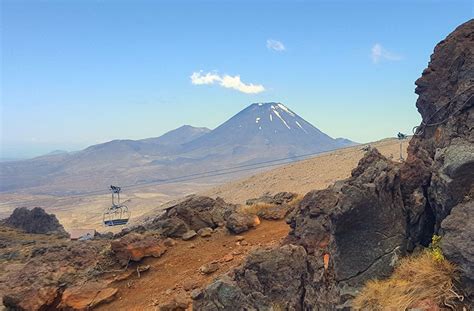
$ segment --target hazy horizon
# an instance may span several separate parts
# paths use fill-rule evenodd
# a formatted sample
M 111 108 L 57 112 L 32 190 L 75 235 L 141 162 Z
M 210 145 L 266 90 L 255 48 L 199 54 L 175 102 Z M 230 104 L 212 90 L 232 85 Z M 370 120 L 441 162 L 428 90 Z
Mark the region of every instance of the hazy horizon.
M 435 45 L 461 24 L 472 18 L 472 3 L 468 1 L 439 2 L 435 1 L 363 2 L 341 1 L 333 2 L 229 1 L 225 2 L 199 1 L 160 2 L 138 1 L 105 2 L 88 0 L 73 2 L 51 1 L 2 1 L 1 158 L 29 158 L 58 149 L 70 151 L 115 139 L 139 139 L 159 136 L 184 124 L 213 129 L 253 102 L 282 102 L 322 131 L 333 137 L 343 137 L 359 142 L 367 142 L 393 136 L 399 131 L 408 133 L 421 121 L 415 106 L 414 82 L 426 66 Z

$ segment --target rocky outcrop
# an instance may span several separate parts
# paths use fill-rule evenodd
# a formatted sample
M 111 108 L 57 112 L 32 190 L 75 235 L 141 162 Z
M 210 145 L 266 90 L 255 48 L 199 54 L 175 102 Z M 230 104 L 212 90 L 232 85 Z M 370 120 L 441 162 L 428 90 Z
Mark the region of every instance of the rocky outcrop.
M 146 225 L 147 229 L 152 229 L 156 230 L 166 237 L 181 237 L 187 232 L 191 230 L 197 231 L 208 227 L 213 229 L 219 226 L 224 226 L 227 219 L 230 215 L 236 211 L 237 205 L 229 204 L 220 198 L 214 199 L 203 196 L 192 196 L 178 203 L 167 208 L 163 214 L 156 218 Z
M 294 200 L 297 196 L 297 194 L 296 193 L 286 192 L 280 192 L 274 195 L 266 194 L 258 198 L 256 198 L 250 199 L 246 201 L 246 205 L 251 205 L 259 203 L 266 203 L 270 204 L 279 205 L 287 204 Z
M 466 219 L 472 219 L 472 200 L 474 193 L 474 90 L 474 20 L 471 20 L 459 27 L 444 40 L 437 45 L 428 66 L 416 83 L 417 87 L 415 91 L 419 96 L 416 105 L 423 120 L 409 146 L 407 163 L 402 168 L 403 189 L 404 200 L 409 223 L 408 237 L 409 241 L 408 250 L 413 249 L 417 244 L 428 245 L 433 234 L 443 235 L 443 250 L 447 259 L 462 268 L 461 274 L 466 295 L 472 292 L 473 270 L 465 268 L 474 266 L 471 248 L 467 247 L 472 241 L 472 226 L 462 226 Z
M 353 172 L 351 178 L 323 191 L 314 191 L 307 194 L 301 203 L 299 209 L 289 224 L 292 229 L 289 236 L 289 241 L 295 244 L 301 244 L 311 253 L 322 259 L 324 254 L 329 254 L 334 272 L 336 281 L 346 283 L 350 285 L 360 285 L 369 278 L 386 276 L 390 274 L 393 266 L 399 255 L 405 252 L 405 230 L 403 204 L 400 188 L 400 177 L 399 168 L 392 162 L 382 156 L 375 148 L 367 153 Z
M 289 214 L 293 211 L 295 204 L 291 205 L 290 204 L 297 196 L 297 194 L 289 192 L 281 192 L 272 196 L 268 194 L 266 194 L 258 198 L 250 199 L 246 201 L 246 205 L 256 207 L 256 215 L 262 219 L 271 220 L 278 220 L 283 219 Z
M 284 246 L 271 250 L 258 251 L 248 257 L 243 267 L 237 269 L 232 278 L 218 281 L 206 289 L 197 304 L 199 310 L 215 310 L 237 305 L 244 308 L 265 310 L 274 307 L 293 310 L 326 309 L 330 310 L 336 306 L 341 306 L 353 296 L 357 288 L 370 278 L 389 276 L 398 257 L 405 252 L 405 232 L 403 206 L 400 187 L 400 176 L 399 167 L 382 156 L 376 149 L 371 149 L 360 162 L 349 179 L 327 189 L 310 192 L 304 197 L 290 222 L 291 230 Z
M 146 257 L 153 257 L 157 258 L 162 256 L 167 250 L 163 243 L 156 237 L 152 235 L 146 235 L 135 233 L 130 233 L 119 239 L 115 240 L 111 242 L 111 248 L 119 262 L 123 265 L 127 265 L 129 261 L 139 261 Z
M 306 289 L 312 277 L 307 260 L 307 253 L 303 247 L 291 245 L 286 245 L 276 249 L 258 250 L 250 255 L 242 267 L 235 271 L 233 277 L 224 277 L 211 284 L 196 300 L 193 304 L 195 310 L 272 310 L 304 310 L 300 307 L 304 304 Z
M 58 287 L 54 286 L 47 286 L 43 287 L 27 289 L 25 288 L 21 293 L 11 294 L 6 294 L 3 298 L 3 304 L 4 306 L 13 310 L 30 310 L 28 311 L 44 310 L 53 304 L 57 300 L 59 296 L 59 292 Z
M 58 309 L 63 310 L 89 310 L 101 304 L 109 302 L 115 299 L 115 295 L 117 294 L 118 290 L 117 288 L 110 287 L 109 288 L 107 284 L 103 284 L 99 282 L 95 282 L 91 283 L 87 283 L 84 285 L 72 287 L 68 288 L 63 292 L 60 304 L 58 305 Z
M 68 236 L 62 225 L 60 224 L 55 215 L 46 213 L 42 208 L 36 207 L 30 210 L 25 207 L 21 208 L 16 208 L 10 216 L 5 220 L 5 224 L 12 227 L 23 230 L 28 233 L 41 234 L 58 234 L 64 236 Z
M 472 195 L 472 187 L 474 179 L 474 161 L 473 152 L 474 134 L 472 130 L 474 123 L 474 85 L 472 79 L 474 75 L 474 21 L 472 20 L 460 26 L 444 40 L 436 46 L 428 66 L 416 83 L 416 92 L 419 96 L 416 105 L 423 120 L 410 143 L 406 163 L 402 169 L 404 199 L 410 221 L 409 238 L 410 242 L 409 249 L 413 249 L 418 242 L 427 246 L 433 233 L 438 233 L 442 221 L 450 213 L 452 208 L 461 202 L 466 195 Z
M 440 224 L 443 232 L 442 245 L 443 254 L 452 261 L 456 263 L 461 273 L 461 283 L 464 286 L 466 295 L 474 293 L 474 201 L 471 200 L 460 204 L 452 208 L 451 214 Z
M 192 196 L 167 208 L 163 214 L 150 221 L 145 226 L 146 229 L 151 229 L 156 231 L 163 236 L 176 238 L 180 237 L 186 240 L 190 239 L 196 236 L 196 232 L 208 231 L 220 227 L 226 227 L 232 233 L 240 233 L 248 230 L 256 226 L 260 223 L 258 216 L 240 212 L 237 205 L 227 203 L 220 198 L 214 199 L 203 196 Z M 140 230 L 137 226 L 133 231 Z
M 3 304 L 8 308 L 15 310 L 45 310 L 55 308 L 60 301 L 62 292 L 64 288 L 97 273 L 99 265 L 103 258 L 102 251 L 106 245 L 99 242 L 92 243 L 73 241 L 75 242 L 63 243 L 46 247 L 42 247 L 34 250 L 29 261 L 21 266 L 17 271 L 11 271 L 3 275 L 0 279 L 0 288 L 3 292 Z

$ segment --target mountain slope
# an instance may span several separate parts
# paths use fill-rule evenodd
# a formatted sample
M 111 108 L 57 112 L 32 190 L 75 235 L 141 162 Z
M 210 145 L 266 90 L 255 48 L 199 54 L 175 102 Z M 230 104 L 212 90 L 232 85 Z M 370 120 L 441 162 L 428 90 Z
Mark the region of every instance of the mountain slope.
M 77 152 L 53 154 L 23 161 L 0 163 L 0 191 L 17 191 L 23 189 L 34 193 L 51 194 L 73 194 L 107 188 L 109 184 L 129 185 L 163 180 L 233 166 L 244 163 L 256 163 L 263 161 L 335 149 L 353 144 L 352 142 L 342 139 L 333 139 L 316 128 L 281 103 L 262 103 L 251 105 L 212 131 L 206 128 L 198 128 L 186 125 L 158 137 L 139 140 L 115 140 L 92 146 Z
M 159 137 L 155 138 L 151 138 L 140 140 L 143 142 L 156 144 L 163 145 L 178 145 L 187 143 L 196 139 L 212 131 L 207 128 L 203 127 L 197 128 L 199 127 L 195 127 L 188 125 L 184 125 L 174 130 L 170 131 Z

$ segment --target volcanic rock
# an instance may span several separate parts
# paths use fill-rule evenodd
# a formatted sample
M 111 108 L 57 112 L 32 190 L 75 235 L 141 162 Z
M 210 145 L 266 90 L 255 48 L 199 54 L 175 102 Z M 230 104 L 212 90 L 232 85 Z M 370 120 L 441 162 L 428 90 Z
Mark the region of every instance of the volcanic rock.
M 224 256 L 220 259 L 220 262 L 229 262 L 233 260 L 234 258 L 234 257 L 231 253 L 229 254 L 228 254 Z
M 139 261 L 145 257 L 161 257 L 166 251 L 166 247 L 162 244 L 160 240 L 155 237 L 151 235 L 143 235 L 135 233 L 131 233 L 119 239 L 111 242 L 111 247 L 116 257 L 122 265 L 126 265 L 129 260 L 134 261 Z
M 211 262 L 209 263 L 204 265 L 199 268 L 200 272 L 204 274 L 210 274 L 218 270 L 219 268 L 219 266 L 217 262 Z
M 167 247 L 171 247 L 176 245 L 177 243 L 174 239 L 170 238 L 166 238 L 163 242 L 163 244 Z
M 55 307 L 61 286 L 73 284 L 79 280 L 85 279 L 96 270 L 103 258 L 101 253 L 105 246 L 104 242 L 93 242 L 95 243 L 74 241 L 68 243 L 53 245 L 49 247 L 40 249 L 32 255 L 31 259 L 20 269 L 16 271 L 11 271 L 6 273 L 0 277 L 0 288 L 3 292 L 3 304 L 7 307 L 13 310 L 43 310 Z
M 266 194 L 258 198 L 250 199 L 246 201 L 246 205 L 251 205 L 262 206 L 256 212 L 257 216 L 263 219 L 272 220 L 277 220 L 284 219 L 287 215 L 293 211 L 294 207 L 289 204 L 292 201 L 297 197 L 297 194 L 288 192 L 281 192 L 271 196 L 270 194 Z
M 235 212 L 230 215 L 227 219 L 226 226 L 229 231 L 235 234 L 239 234 L 248 230 L 255 227 L 260 224 L 260 221 L 258 217 L 259 216 L 247 214 Z
M 283 219 L 291 212 L 292 208 L 287 204 L 283 204 L 279 205 L 275 205 L 270 207 L 260 209 L 257 213 L 257 217 L 258 216 L 263 219 L 270 220 L 279 220 Z
M 182 294 L 178 294 L 177 296 L 172 299 L 169 303 L 162 305 L 159 308 L 160 311 L 185 311 L 189 305 L 189 301 L 187 297 Z
M 330 309 L 337 305 L 341 305 L 351 298 L 355 288 L 361 286 L 369 278 L 389 276 L 399 255 L 404 253 L 405 237 L 403 206 L 400 188 L 400 175 L 398 166 L 382 156 L 376 149 L 372 149 L 361 160 L 349 179 L 330 188 L 311 192 L 304 197 L 290 223 L 292 229 L 286 243 L 291 243 L 272 250 L 259 250 L 249 256 L 243 266 L 234 273 L 234 278 L 217 281 L 209 286 L 205 291 L 197 306 L 203 310 L 213 310 L 213 306 L 222 305 L 224 308 L 237 305 L 241 308 L 266 310 L 273 306 L 291 310 Z M 324 258 L 329 258 L 328 269 L 324 267 Z
M 183 234 L 190 230 L 198 231 L 204 228 L 210 228 L 214 229 L 225 223 L 229 215 L 235 211 L 237 206 L 226 202 L 220 198 L 214 199 L 203 196 L 191 196 L 186 199 L 166 208 L 164 213 L 151 221 L 147 226 L 148 229 L 156 230 L 166 237 L 182 237 Z
M 199 228 L 198 234 L 202 237 L 210 237 L 212 235 L 213 229 L 208 227 L 200 229 Z
M 185 222 L 183 220 L 176 218 L 170 218 L 166 219 L 156 219 L 153 223 L 153 228 L 157 230 L 160 234 L 166 237 L 170 237 L 177 238 L 182 237 L 182 235 L 186 233 L 189 229 Z
M 317 309 L 309 302 L 310 296 L 313 301 L 317 291 L 311 287 L 312 279 L 311 265 L 308 261 L 308 256 L 303 246 L 285 245 L 275 249 L 262 249 L 250 254 L 243 266 L 236 270 L 232 279 L 226 276 L 220 278 L 205 289 L 200 297 L 197 297 L 193 305 L 196 310 L 271 310 L 275 308 L 283 310 L 312 310 Z M 329 302 L 326 306 L 330 306 Z
M 474 162 L 473 151 L 474 133 L 472 129 L 474 125 L 474 87 L 472 80 L 474 73 L 474 20 L 470 20 L 459 27 L 444 40 L 439 43 L 435 48 L 429 64 L 415 84 L 417 85 L 415 92 L 419 95 L 416 105 L 423 120 L 410 142 L 406 164 L 402 168 L 402 190 L 410 224 L 409 231 L 409 250 L 413 249 L 417 244 L 428 245 L 432 235 L 438 233 L 442 221 L 450 213 L 452 208 L 461 202 L 465 196 L 473 192 L 472 187 L 474 180 Z
M 285 192 L 280 192 L 272 196 L 270 194 L 266 194 L 258 198 L 250 199 L 246 201 L 246 205 L 251 205 L 259 203 L 265 203 L 278 205 L 287 204 L 289 203 L 297 197 L 297 193 Z
M 461 267 L 461 286 L 472 299 L 473 262 L 472 247 L 472 227 L 467 220 L 473 218 L 472 199 L 474 195 L 474 111 L 474 19 L 460 26 L 444 40 L 436 46 L 428 66 L 416 83 L 417 87 L 415 91 L 419 96 L 416 105 L 423 120 L 409 146 L 407 162 L 402 168 L 402 190 L 409 223 L 408 232 L 408 250 L 413 249 L 418 244 L 426 246 L 430 243 L 433 234 L 446 235 L 441 239 L 446 259 Z
M 274 308 L 289 310 L 324 310 L 351 309 L 350 302 L 361 286 L 369 279 L 386 277 L 390 274 L 398 257 L 418 245 L 428 245 L 433 234 L 443 234 L 442 245 L 446 258 L 461 267 L 462 279 L 465 292 L 472 293 L 473 268 L 472 235 L 474 160 L 473 153 L 474 131 L 474 86 L 471 81 L 474 74 L 474 19 L 459 27 L 436 47 L 428 67 L 416 83 L 417 107 L 424 120 L 409 144 L 407 161 L 401 165 L 391 162 L 374 149 L 368 150 L 348 180 L 337 182 L 327 189 L 309 192 L 288 220 L 291 231 L 283 246 L 270 250 L 259 250 L 249 256 L 244 264 L 231 275 L 220 278 L 208 286 L 194 304 L 197 310 L 269 310 Z
M 3 297 L 3 304 L 4 306 L 13 310 L 29 310 L 33 311 L 40 310 L 45 310 L 53 304 L 57 297 L 59 293 L 58 287 L 52 286 L 45 286 L 47 287 L 34 288 L 26 289 L 20 293 L 8 294 Z
M 197 236 L 197 235 L 196 231 L 192 230 L 190 230 L 188 231 L 182 235 L 182 239 L 186 241 L 189 240 L 190 240 Z
M 349 179 L 344 182 L 326 190 L 309 192 L 303 199 L 296 214 L 291 222 L 290 241 L 305 246 L 310 253 L 314 253 L 321 258 L 324 253 L 330 254 L 333 265 L 336 281 L 345 282 L 358 286 L 368 279 L 375 277 L 384 277 L 389 275 L 398 256 L 404 253 L 406 228 L 404 222 L 403 202 L 400 189 L 400 176 L 399 169 L 395 164 L 384 157 L 375 149 L 371 149 L 361 160 Z
M 16 208 L 10 216 L 10 217 L 5 220 L 5 224 L 12 227 L 16 228 L 21 229 L 28 233 L 41 234 L 59 234 L 63 236 L 68 236 L 62 225 L 60 224 L 55 215 L 46 213 L 43 208 L 37 207 L 30 210 L 25 207 L 21 208 Z
M 202 290 L 200 289 L 194 289 L 196 290 L 192 290 L 190 296 L 193 300 L 195 300 L 201 297 L 202 295 Z
M 112 301 L 119 290 L 115 288 L 108 287 L 104 284 L 99 283 L 95 282 L 96 283 L 86 283 L 85 285 L 68 288 L 63 292 L 62 298 L 60 303 L 58 306 L 59 309 L 74 310 L 87 310 L 91 309 L 100 304 L 106 303 Z
M 461 279 L 463 286 L 464 284 L 466 294 L 470 294 L 474 293 L 474 201 L 470 200 L 469 202 L 459 204 L 453 208 L 450 215 L 444 219 L 441 225 L 444 235 L 442 239 L 442 249 L 445 256 L 451 261 L 456 263 L 461 272 Z

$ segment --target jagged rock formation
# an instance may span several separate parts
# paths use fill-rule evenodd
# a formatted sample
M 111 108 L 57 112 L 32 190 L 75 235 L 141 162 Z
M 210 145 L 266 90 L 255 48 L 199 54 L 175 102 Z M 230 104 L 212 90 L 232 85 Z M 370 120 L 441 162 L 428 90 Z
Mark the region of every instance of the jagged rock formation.
M 46 213 L 42 208 L 36 207 L 30 210 L 25 207 L 20 208 L 16 208 L 10 216 L 5 220 L 5 224 L 12 227 L 23 230 L 28 233 L 41 234 L 48 234 L 53 233 L 63 235 L 67 235 L 67 234 L 63 227 L 59 222 L 55 215 Z
M 465 245 L 471 245 L 474 232 L 472 225 L 461 226 L 467 219 L 472 218 L 472 199 L 474 192 L 474 35 L 474 20 L 471 20 L 459 27 L 444 40 L 437 45 L 428 66 L 416 83 L 417 87 L 415 91 L 419 96 L 416 104 L 423 120 L 417 133 L 410 142 L 408 160 L 402 171 L 404 200 L 409 219 L 409 250 L 419 243 L 424 245 L 428 244 L 432 234 L 447 235 L 442 244 L 447 258 L 462 268 L 463 284 L 474 284 L 474 278 L 472 249 Z M 461 244 L 460 237 L 467 237 Z M 473 293 L 472 288 L 466 292 Z
M 270 310 L 279 308 L 289 310 L 332 310 L 350 308 L 350 300 L 367 279 L 388 276 L 398 256 L 414 249 L 416 245 L 428 245 L 433 234 L 444 234 L 443 249 L 447 258 L 460 266 L 465 294 L 471 296 L 474 282 L 472 243 L 474 234 L 472 226 L 474 166 L 474 97 L 474 19 L 459 27 L 436 47 L 428 67 L 416 82 L 417 106 L 424 120 L 410 143 L 408 161 L 399 167 L 383 157 L 375 150 L 369 151 L 349 178 L 325 190 L 308 192 L 289 222 L 292 229 L 284 245 L 272 250 L 258 251 L 248 258 L 245 264 L 230 275 L 214 282 L 197 297 L 193 307 L 197 310 Z
M 322 260 L 324 254 L 329 254 L 333 263 L 334 277 L 337 282 L 352 285 L 359 285 L 374 276 L 378 277 L 387 276 L 391 273 L 393 264 L 399 255 L 404 253 L 406 226 L 401 220 L 404 219 L 403 204 L 400 188 L 400 179 L 399 168 L 392 162 L 383 157 L 375 148 L 365 155 L 349 179 L 325 190 L 309 192 L 301 203 L 297 212 L 290 222 L 291 230 L 288 240 L 292 243 L 303 245 L 309 253 Z
M 422 77 L 416 81 L 416 92 L 419 96 L 416 105 L 423 119 L 417 133 L 410 142 L 408 159 L 402 171 L 405 205 L 409 207 L 411 230 L 410 234 L 411 248 L 419 241 L 426 245 L 429 241 L 432 233 L 439 231 L 441 221 L 449 214 L 452 208 L 472 192 L 474 164 L 474 134 L 472 130 L 474 122 L 474 113 L 472 109 L 474 102 L 474 22 L 472 20 L 460 26 L 444 40 L 437 45 L 428 66 L 423 72 Z
M 298 310 L 305 297 L 306 290 L 312 277 L 307 261 L 307 253 L 303 247 L 291 245 L 286 245 L 277 249 L 259 250 L 250 255 L 244 266 L 237 270 L 232 278 L 226 277 L 219 279 L 208 287 L 203 296 L 199 296 L 192 306 L 198 310 L 269 310 L 273 307 L 283 310 Z
M 237 209 L 237 205 L 227 203 L 221 198 L 214 199 L 204 196 L 192 196 L 187 199 L 165 209 L 163 214 L 150 221 L 144 226 L 147 229 L 155 230 L 165 237 L 182 237 L 188 232 L 192 231 L 195 233 L 202 229 L 207 228 L 213 229 L 226 226 L 232 233 L 240 233 L 248 230 L 259 224 L 260 222 L 257 216 L 240 213 Z
M 21 266 L 21 270 L 8 272 L 0 278 L 0 291 L 3 291 L 3 304 L 12 310 L 42 310 L 53 309 L 61 300 L 62 290 L 66 287 L 79 281 L 87 278 L 96 273 L 98 266 L 103 259 L 101 252 L 104 248 L 104 243 L 88 243 L 77 241 L 67 243 L 63 242 L 53 246 L 37 248 L 33 251 L 28 262 Z
M 307 310 L 320 308 L 329 310 L 339 304 L 342 308 L 344 301 L 353 296 L 356 288 L 369 278 L 388 276 L 391 272 L 394 264 L 399 256 L 404 253 L 406 227 L 400 220 L 404 219 L 403 208 L 400 186 L 400 175 L 398 166 L 381 155 L 376 149 L 371 149 L 359 163 L 358 167 L 352 172 L 352 177 L 327 189 L 309 192 L 302 200 L 297 211 L 289 221 L 292 229 L 287 239 L 287 244 L 275 249 L 259 251 L 250 256 L 242 268 L 236 270 L 233 278 L 217 282 L 209 287 L 195 304 L 197 310 L 217 310 L 221 308 L 241 311 L 240 307 L 266 310 L 276 305 L 284 309 Z M 329 259 L 328 265 L 325 269 L 325 257 Z M 239 306 L 234 309 L 230 306 Z

